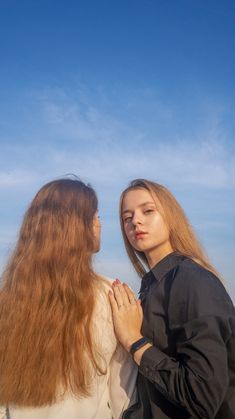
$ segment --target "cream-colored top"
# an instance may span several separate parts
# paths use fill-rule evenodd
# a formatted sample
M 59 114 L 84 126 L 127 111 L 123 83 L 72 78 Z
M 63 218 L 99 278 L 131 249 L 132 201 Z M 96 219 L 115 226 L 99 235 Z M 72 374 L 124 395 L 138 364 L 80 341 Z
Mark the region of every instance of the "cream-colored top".
M 107 366 L 107 374 L 103 375 L 98 375 L 94 370 L 94 377 L 92 383 L 91 396 L 83 398 L 77 398 L 71 394 L 67 393 L 63 398 L 53 405 L 37 408 L 22 408 L 15 406 L 9 406 L 10 418 L 13 419 L 112 419 L 117 419 L 121 418 L 123 411 L 127 408 L 129 404 L 135 401 L 135 385 L 137 373 L 137 368 L 128 353 L 118 344 L 114 333 L 111 310 L 107 294 L 110 286 L 104 282 L 104 284 L 98 292 L 96 304 L 93 316 L 93 329 L 94 337 L 103 356 Z M 0 408 L 0 419 L 5 418 L 5 410 Z

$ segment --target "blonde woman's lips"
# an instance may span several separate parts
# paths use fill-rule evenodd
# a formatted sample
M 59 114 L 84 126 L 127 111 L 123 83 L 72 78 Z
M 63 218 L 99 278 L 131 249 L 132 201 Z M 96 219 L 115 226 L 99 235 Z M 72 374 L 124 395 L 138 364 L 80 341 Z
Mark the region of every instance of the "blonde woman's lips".
M 144 237 L 147 233 L 143 232 L 139 231 L 141 232 L 136 232 L 135 235 L 135 239 L 140 239 Z

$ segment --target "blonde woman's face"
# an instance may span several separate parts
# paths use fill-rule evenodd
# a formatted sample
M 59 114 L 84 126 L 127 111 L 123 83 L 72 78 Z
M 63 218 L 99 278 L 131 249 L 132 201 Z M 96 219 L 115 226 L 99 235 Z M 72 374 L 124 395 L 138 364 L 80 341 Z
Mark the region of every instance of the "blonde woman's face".
M 144 253 L 151 265 L 156 263 L 160 259 L 172 251 L 169 239 L 169 231 L 164 220 L 155 203 L 150 193 L 144 189 L 135 189 L 127 192 L 124 197 L 122 205 L 122 217 L 125 233 L 132 247 L 136 250 Z
M 101 225 L 99 216 L 98 211 L 97 211 L 94 217 L 93 221 L 93 225 L 94 241 L 94 253 L 98 252 L 100 250 L 100 246 L 101 230 Z

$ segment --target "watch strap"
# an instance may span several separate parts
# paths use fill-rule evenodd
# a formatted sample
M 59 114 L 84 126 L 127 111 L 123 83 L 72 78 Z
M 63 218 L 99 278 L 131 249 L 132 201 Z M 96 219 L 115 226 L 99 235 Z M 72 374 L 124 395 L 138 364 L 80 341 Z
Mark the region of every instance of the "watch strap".
M 131 345 L 130 350 L 130 354 L 133 356 L 135 352 L 148 343 L 152 343 L 151 342 L 147 337 L 143 337 L 139 339 Z

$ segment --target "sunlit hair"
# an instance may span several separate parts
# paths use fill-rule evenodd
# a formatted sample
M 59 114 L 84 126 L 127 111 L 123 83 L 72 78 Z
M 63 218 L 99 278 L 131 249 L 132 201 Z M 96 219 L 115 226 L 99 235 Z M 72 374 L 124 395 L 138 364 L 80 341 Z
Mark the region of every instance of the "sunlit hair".
M 0 405 L 13 404 L 21 406 L 39 406 L 55 402 L 58 394 L 67 390 L 79 397 L 88 395 L 92 369 L 101 374 L 105 373 L 101 367 L 101 356 L 93 341 L 91 334 L 91 319 L 95 302 L 95 290 L 100 282 L 98 276 L 93 272 L 91 263 L 94 246 L 93 219 L 97 209 L 97 198 L 93 189 L 79 180 L 67 178 L 50 182 L 41 188 L 34 198 L 25 215 L 15 249 L 3 274 L 3 284 L 0 294 Z
M 189 222 L 183 210 L 171 192 L 165 187 L 157 183 L 144 179 L 134 179 L 123 192 L 120 199 L 120 220 L 122 232 L 126 249 L 130 259 L 137 273 L 142 277 L 146 272 L 146 267 L 148 266 L 148 262 L 144 252 L 136 251 L 129 242 L 125 233 L 122 214 L 123 199 L 129 191 L 141 189 L 147 190 L 151 195 L 159 212 L 160 212 L 169 230 L 169 238 L 173 250 L 193 259 L 198 263 L 218 276 L 218 274 L 214 268 L 210 263 Z

